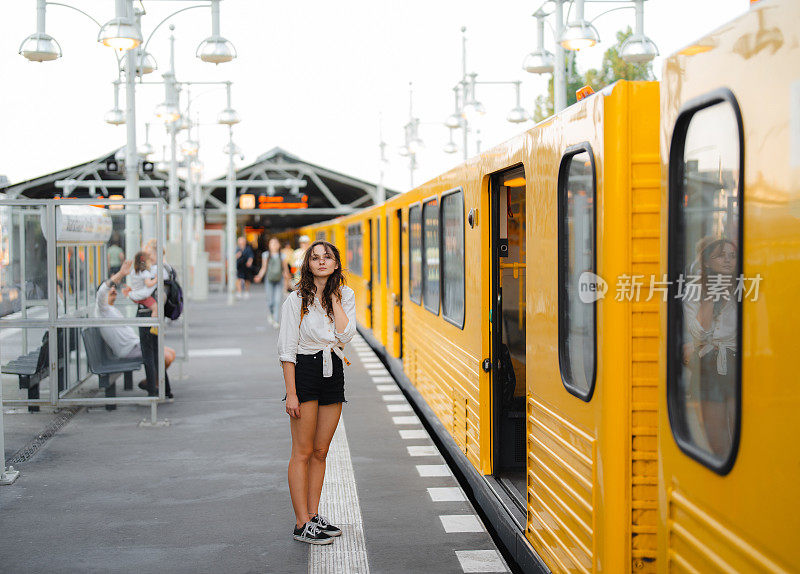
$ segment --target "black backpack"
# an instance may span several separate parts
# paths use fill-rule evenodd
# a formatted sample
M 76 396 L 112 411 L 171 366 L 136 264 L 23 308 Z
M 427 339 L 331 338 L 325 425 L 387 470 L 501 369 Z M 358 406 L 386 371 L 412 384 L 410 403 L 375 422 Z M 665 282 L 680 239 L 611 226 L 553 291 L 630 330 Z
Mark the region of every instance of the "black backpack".
M 177 279 L 176 273 L 172 267 L 167 267 L 168 273 L 168 277 L 163 281 L 165 293 L 164 316 L 172 320 L 176 320 L 181 316 L 183 308 L 183 296 L 182 289 Z

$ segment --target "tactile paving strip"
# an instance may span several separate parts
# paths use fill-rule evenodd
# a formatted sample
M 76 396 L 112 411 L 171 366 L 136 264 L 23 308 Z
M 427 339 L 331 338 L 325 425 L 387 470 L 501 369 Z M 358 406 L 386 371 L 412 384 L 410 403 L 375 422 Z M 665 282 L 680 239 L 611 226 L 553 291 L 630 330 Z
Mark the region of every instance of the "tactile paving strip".
M 326 473 L 321 498 L 319 512 L 342 530 L 342 535 L 334 540 L 333 544 L 325 546 L 311 546 L 309 552 L 309 574 L 368 574 L 369 570 L 362 518 L 352 463 L 343 420 L 340 420 L 332 441 L 327 459 Z

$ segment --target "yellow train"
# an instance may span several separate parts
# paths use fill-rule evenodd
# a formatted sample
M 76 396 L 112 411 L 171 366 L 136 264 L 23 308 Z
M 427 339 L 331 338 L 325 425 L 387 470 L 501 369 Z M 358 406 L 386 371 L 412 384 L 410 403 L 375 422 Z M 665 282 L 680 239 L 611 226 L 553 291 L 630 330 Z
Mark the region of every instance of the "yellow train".
M 800 572 L 800 556 L 793 547 L 800 532 L 800 437 L 798 355 L 800 240 L 800 3 L 763 1 L 749 12 L 666 60 L 662 82 L 621 82 L 581 101 L 517 137 L 384 204 L 299 231 L 335 243 L 343 253 L 349 282 L 356 292 L 359 325 L 444 444 L 500 538 L 525 571 L 581 572 Z

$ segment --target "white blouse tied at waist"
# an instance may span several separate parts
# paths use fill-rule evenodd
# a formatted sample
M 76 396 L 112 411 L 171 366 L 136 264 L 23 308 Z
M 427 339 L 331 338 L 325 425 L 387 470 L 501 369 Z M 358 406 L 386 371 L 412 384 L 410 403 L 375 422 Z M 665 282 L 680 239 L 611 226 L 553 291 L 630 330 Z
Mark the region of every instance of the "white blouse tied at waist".
M 351 288 L 344 286 L 342 290 L 342 306 L 349 321 L 342 332 L 336 332 L 333 320 L 328 317 L 318 299 L 309 306 L 308 313 L 301 319 L 301 311 L 302 301 L 299 292 L 294 292 L 287 297 L 282 306 L 280 328 L 278 340 L 279 361 L 296 363 L 297 354 L 311 355 L 323 350 L 323 378 L 332 377 L 333 372 L 331 351 L 344 360 L 342 349 L 352 339 L 356 332 L 355 303 L 355 294 Z
M 737 333 L 737 311 L 736 302 L 732 299 L 725 302 L 718 314 L 713 317 L 710 329 L 704 329 L 697 318 L 701 302 L 689 298 L 684 302 L 685 324 L 691 336 L 699 357 L 703 357 L 714 350 L 718 350 L 717 363 L 717 374 L 726 376 L 728 372 L 727 357 L 727 350 L 736 351 Z

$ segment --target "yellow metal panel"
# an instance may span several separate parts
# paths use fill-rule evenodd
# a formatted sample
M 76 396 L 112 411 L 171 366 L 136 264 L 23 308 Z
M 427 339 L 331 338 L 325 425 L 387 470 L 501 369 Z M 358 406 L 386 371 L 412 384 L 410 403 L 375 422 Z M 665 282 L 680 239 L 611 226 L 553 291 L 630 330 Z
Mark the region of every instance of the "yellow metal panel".
M 800 323 L 797 285 L 800 274 L 800 164 L 797 160 L 797 135 L 800 47 L 797 24 L 800 20 L 800 4 L 793 1 L 758 2 L 745 15 L 697 42 L 707 49 L 694 55 L 677 54 L 665 61 L 662 86 L 661 146 L 663 166 L 662 205 L 668 200 L 666 161 L 674 125 L 680 108 L 689 101 L 721 87 L 730 88 L 739 103 L 744 129 L 744 276 L 762 278 L 758 301 L 745 300 L 742 309 L 742 393 L 740 442 L 734 466 L 726 476 L 717 475 L 679 450 L 670 429 L 665 396 L 665 339 L 661 344 L 659 439 L 660 471 L 659 571 L 725 571 L 758 572 L 800 571 L 800 558 L 796 546 L 800 523 L 800 497 L 796 496 L 800 472 L 800 416 L 800 388 L 797 384 L 797 327 Z M 662 214 L 662 233 L 666 239 L 667 215 Z M 662 242 L 662 259 L 667 253 L 667 241 Z M 667 331 L 662 317 L 662 334 Z

